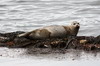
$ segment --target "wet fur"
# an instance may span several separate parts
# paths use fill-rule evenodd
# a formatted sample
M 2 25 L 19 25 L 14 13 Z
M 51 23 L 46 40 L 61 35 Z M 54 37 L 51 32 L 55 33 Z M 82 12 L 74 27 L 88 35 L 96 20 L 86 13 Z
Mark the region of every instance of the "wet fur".
M 59 38 L 65 37 L 72 36 L 70 35 L 75 36 L 77 36 L 78 31 L 80 26 L 78 25 L 74 25 L 64 26 L 56 25 L 52 25 L 54 26 L 49 26 L 38 29 L 34 30 L 33 31 L 22 34 L 19 35 L 19 37 L 29 37 L 33 39 L 40 39 L 53 38 L 58 38 L 61 37 Z M 77 22 L 76 21 L 76 23 L 77 23 Z

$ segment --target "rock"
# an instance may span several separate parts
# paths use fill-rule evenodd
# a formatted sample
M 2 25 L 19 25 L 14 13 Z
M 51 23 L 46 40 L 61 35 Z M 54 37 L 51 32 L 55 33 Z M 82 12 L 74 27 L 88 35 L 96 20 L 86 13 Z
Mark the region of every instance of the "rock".
M 86 44 L 88 41 L 89 40 L 80 40 L 80 44 Z
M 5 34 L 0 33 L 0 46 L 3 46 L 11 48 L 21 48 L 19 47 L 23 48 L 27 48 L 31 47 L 38 48 L 58 48 L 56 49 L 64 48 L 68 42 L 69 39 L 72 39 L 70 38 L 55 38 L 41 39 L 40 40 L 38 39 L 39 40 L 33 39 L 35 40 L 23 37 L 17 37 L 17 35 L 24 33 L 26 32 L 16 31 L 18 32 L 4 33 Z M 90 36 L 78 36 L 69 43 L 68 49 L 72 48 L 75 49 L 91 50 L 100 50 L 100 35 L 96 37 Z

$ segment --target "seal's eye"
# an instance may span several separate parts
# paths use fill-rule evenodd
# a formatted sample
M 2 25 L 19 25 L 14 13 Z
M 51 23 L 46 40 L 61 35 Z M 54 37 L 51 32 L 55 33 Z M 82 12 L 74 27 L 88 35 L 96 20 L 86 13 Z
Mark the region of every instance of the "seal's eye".
M 73 23 L 73 25 L 76 25 L 76 23 Z

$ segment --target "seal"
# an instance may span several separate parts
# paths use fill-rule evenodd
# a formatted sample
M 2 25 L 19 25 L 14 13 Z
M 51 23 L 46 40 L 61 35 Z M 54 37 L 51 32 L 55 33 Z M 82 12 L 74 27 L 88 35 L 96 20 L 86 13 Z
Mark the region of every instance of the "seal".
M 32 31 L 21 34 L 18 35 L 18 37 L 26 37 L 34 39 L 40 39 L 53 38 L 61 38 L 71 36 L 77 36 L 78 30 L 79 32 L 80 24 L 77 22 L 75 21 L 70 24 L 72 25 L 63 26 L 65 25 L 55 25 L 47 26 L 42 28 L 36 29 Z

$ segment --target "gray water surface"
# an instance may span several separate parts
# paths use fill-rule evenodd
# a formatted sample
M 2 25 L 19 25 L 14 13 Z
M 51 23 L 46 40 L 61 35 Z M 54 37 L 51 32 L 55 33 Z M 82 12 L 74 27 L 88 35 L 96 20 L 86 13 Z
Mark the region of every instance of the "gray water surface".
M 100 26 L 100 14 L 99 16 L 100 12 L 100 1 L 98 0 L 0 0 L 0 29 L 1 27 L 0 32 L 5 32 L 22 31 L 31 31 L 31 30 L 45 26 L 52 25 L 67 25 L 71 23 L 69 22 L 75 21 L 79 21 L 81 25 L 81 27 L 78 35 L 91 35 L 96 36 L 100 34 L 99 28 Z

